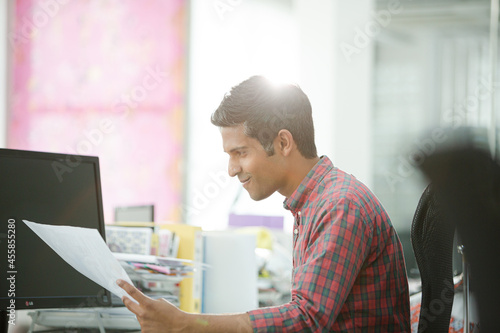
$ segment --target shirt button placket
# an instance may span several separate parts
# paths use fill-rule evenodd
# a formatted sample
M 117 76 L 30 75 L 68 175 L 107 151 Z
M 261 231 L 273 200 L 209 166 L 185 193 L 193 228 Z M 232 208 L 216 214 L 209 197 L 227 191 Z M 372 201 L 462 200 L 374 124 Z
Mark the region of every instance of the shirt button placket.
M 295 248 L 297 244 L 296 242 L 298 238 L 299 231 L 300 219 L 301 214 L 300 211 L 295 214 L 295 220 L 293 234 L 294 232 L 293 239 L 293 243 L 294 253 L 292 259 L 293 265 L 295 268 L 296 259 L 299 259 L 297 258 L 296 258 L 299 254 L 300 249 L 296 250 L 298 249 Z
M 294 230 L 294 234 L 297 236 L 299 232 L 298 228 L 300 223 L 300 218 L 301 214 L 300 210 L 298 213 L 297 211 L 296 221 Z

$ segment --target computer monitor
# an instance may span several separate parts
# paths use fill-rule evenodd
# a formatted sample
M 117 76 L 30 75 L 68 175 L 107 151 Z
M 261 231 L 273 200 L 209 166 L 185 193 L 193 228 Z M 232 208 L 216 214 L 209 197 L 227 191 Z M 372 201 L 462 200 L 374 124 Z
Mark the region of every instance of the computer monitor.
M 154 205 L 137 205 L 133 206 L 123 206 L 115 207 L 115 211 L 114 222 L 154 222 Z
M 16 309 L 93 307 L 109 306 L 111 299 L 109 292 L 74 269 L 61 258 L 29 228 L 21 220 L 27 220 L 43 224 L 75 226 L 97 229 L 104 239 L 105 235 L 99 166 L 99 159 L 95 157 L 5 149 L 0 149 L 0 268 L 0 311 L 10 310 L 13 301 Z

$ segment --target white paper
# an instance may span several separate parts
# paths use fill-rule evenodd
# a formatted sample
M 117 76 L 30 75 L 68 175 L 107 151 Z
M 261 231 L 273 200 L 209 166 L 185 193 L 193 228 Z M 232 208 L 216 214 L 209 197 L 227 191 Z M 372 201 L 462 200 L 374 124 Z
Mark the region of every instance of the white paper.
M 133 285 L 128 275 L 110 250 L 99 233 L 96 229 L 66 226 L 56 226 L 36 223 L 24 220 L 22 221 L 32 230 L 63 259 L 78 271 L 93 281 L 119 297 L 126 296 L 134 301 L 136 301 L 115 283 L 118 278 L 128 282 Z

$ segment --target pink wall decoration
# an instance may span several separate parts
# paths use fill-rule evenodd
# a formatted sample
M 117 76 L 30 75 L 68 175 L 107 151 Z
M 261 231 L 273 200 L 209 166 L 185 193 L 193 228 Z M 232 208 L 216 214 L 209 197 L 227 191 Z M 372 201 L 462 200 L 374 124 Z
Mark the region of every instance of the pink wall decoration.
M 185 87 L 186 29 L 187 0 L 81 0 L 77 1 L 57 0 L 15 0 L 15 20 L 9 36 L 11 47 L 11 94 L 8 127 L 8 148 L 99 156 L 106 222 L 112 222 L 114 206 L 155 204 L 156 222 L 180 221 L 182 192 L 183 131 Z

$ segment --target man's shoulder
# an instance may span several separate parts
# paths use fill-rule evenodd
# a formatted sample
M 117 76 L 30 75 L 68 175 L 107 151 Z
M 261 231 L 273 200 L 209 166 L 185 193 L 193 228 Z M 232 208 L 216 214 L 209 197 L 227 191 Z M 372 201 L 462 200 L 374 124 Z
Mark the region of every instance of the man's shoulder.
M 372 196 L 373 194 L 364 183 L 359 180 L 353 175 L 346 172 L 334 166 L 328 173 L 324 175 L 320 188 L 320 192 L 337 197 L 359 198 L 361 196 Z
M 383 210 L 382 206 L 378 199 L 370 189 L 362 182 L 353 175 L 346 172 L 336 167 L 334 167 L 326 174 L 324 176 L 318 187 L 315 201 L 329 206 L 341 203 L 358 205 L 360 209 L 377 207 L 376 211 Z

